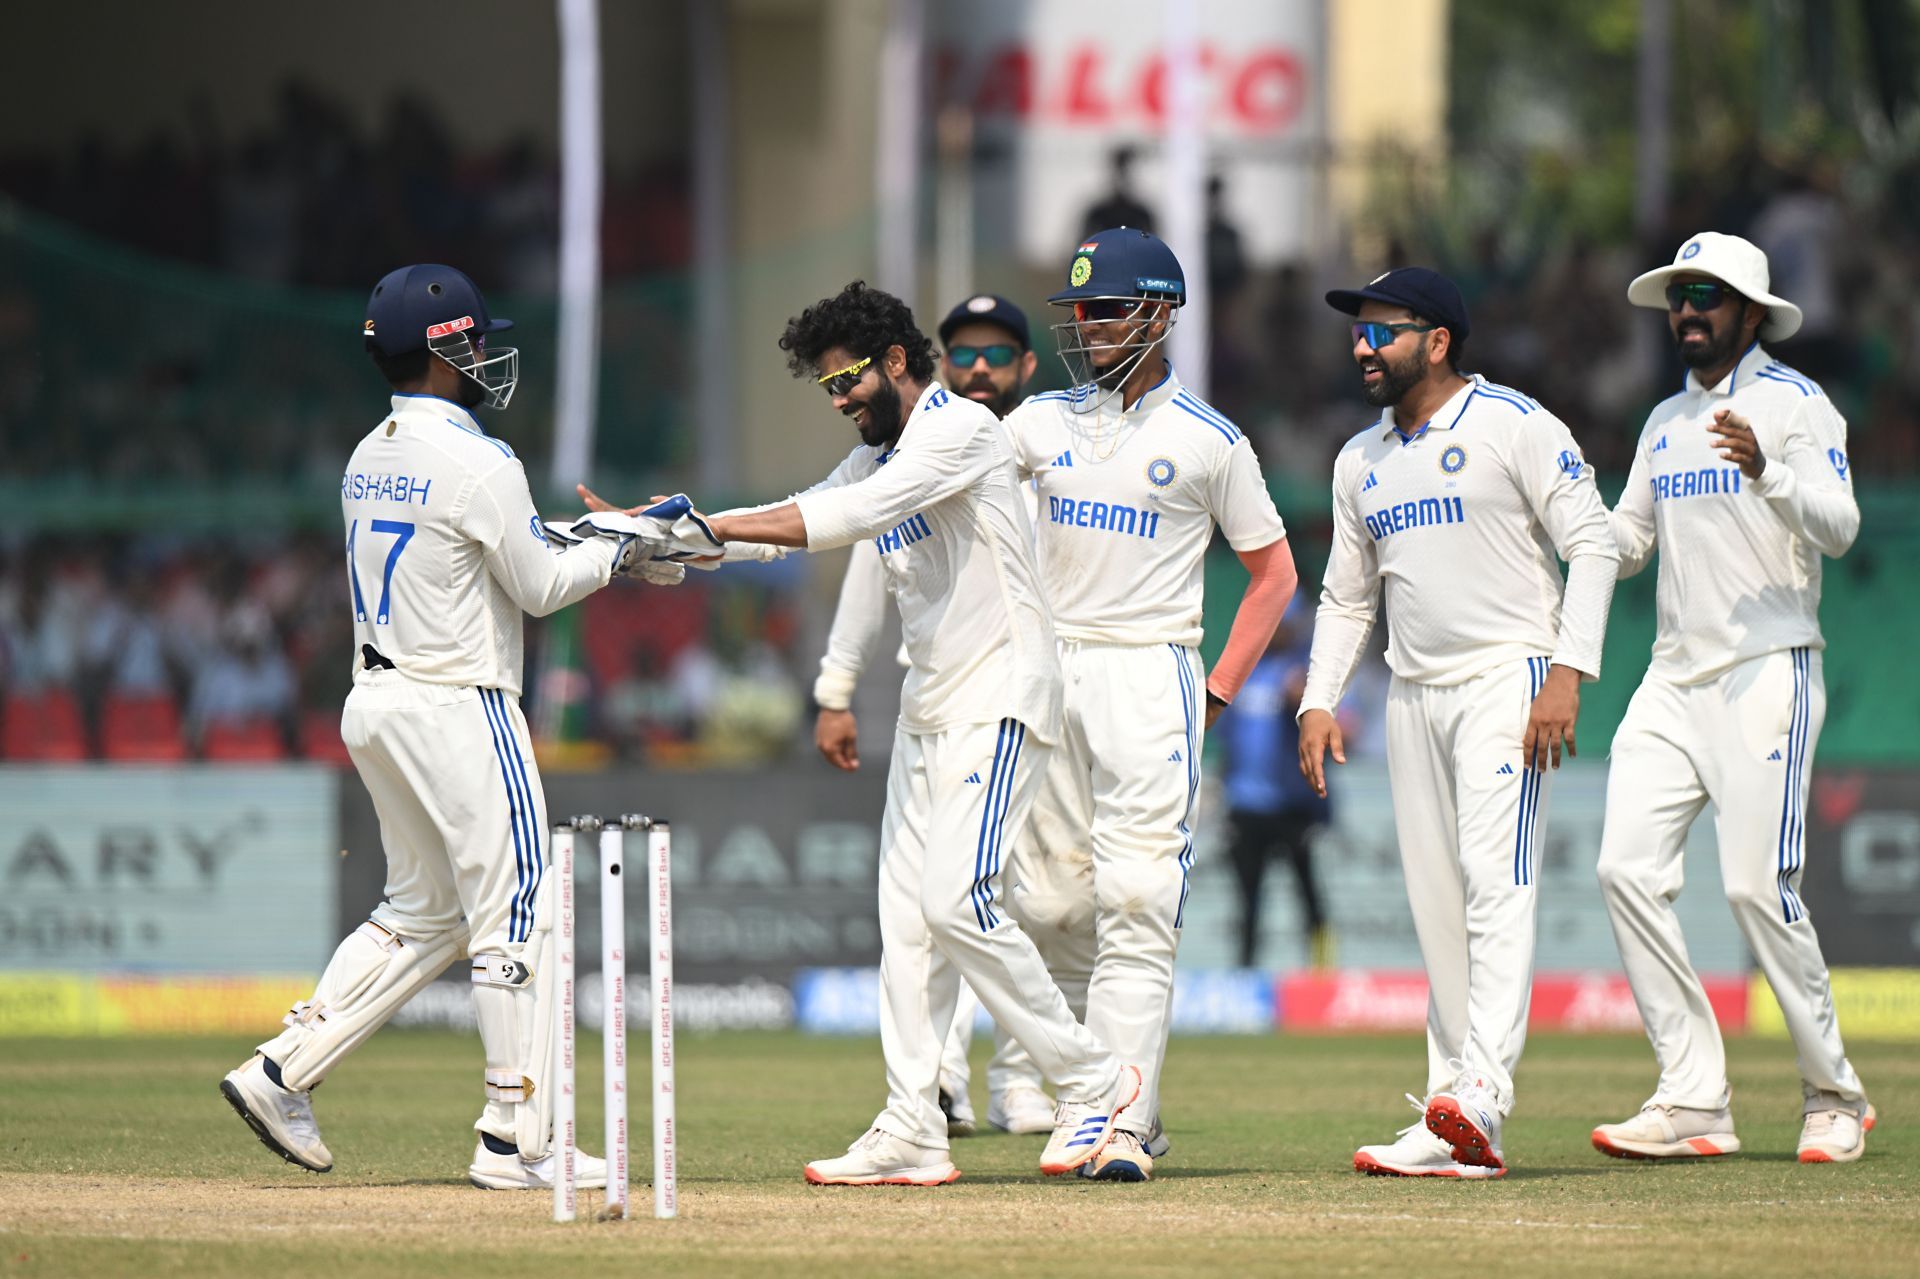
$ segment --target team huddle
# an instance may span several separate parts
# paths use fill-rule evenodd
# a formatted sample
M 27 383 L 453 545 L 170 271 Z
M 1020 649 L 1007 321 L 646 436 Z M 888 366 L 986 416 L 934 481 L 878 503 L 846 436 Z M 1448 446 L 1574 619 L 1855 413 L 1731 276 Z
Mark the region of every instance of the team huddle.
M 1041 1173 L 1140 1183 L 1169 1155 L 1179 1104 L 1160 1089 L 1196 832 L 1202 739 L 1265 653 L 1298 582 L 1287 534 L 1247 435 L 1179 381 L 1165 348 L 1188 292 L 1176 255 L 1148 232 L 1121 227 L 1089 237 L 1072 253 L 1054 330 L 1070 388 L 1022 398 L 1037 363 L 1024 313 L 991 294 L 961 302 L 929 339 L 901 300 L 857 282 L 791 318 L 779 343 L 795 376 L 814 379 L 861 441 L 824 480 L 780 504 L 706 514 L 684 496 L 622 510 L 583 488 L 588 518 L 551 527 L 537 514 L 520 461 L 473 416 L 510 399 L 518 364 L 474 284 L 452 268 L 416 265 L 384 278 L 369 301 L 364 340 L 395 398 L 349 462 L 342 503 L 357 652 L 342 734 L 378 811 L 389 868 L 386 901 L 341 945 L 314 992 L 221 1090 L 271 1150 L 314 1172 L 333 1166 L 310 1106 L 313 1085 L 464 951 L 487 1065 L 470 1180 L 487 1189 L 552 1185 L 551 1010 L 543 991 L 554 914 L 543 797 L 519 703 L 522 613 L 550 613 L 625 575 L 670 587 L 691 567 L 854 547 L 816 691 L 818 748 L 837 767 L 859 767 L 851 693 L 878 653 L 886 596 L 898 605 L 906 669 L 882 815 L 878 892 L 884 1108 L 845 1153 L 805 1164 L 810 1183 L 940 1185 L 959 1178 L 949 1142 L 976 1131 L 965 1056 L 977 1000 L 996 1026 L 987 1122 L 1012 1133 L 1047 1133 Z M 1335 714 L 1384 603 L 1388 617 L 1387 764 L 1408 895 L 1429 984 L 1427 1069 L 1413 1125 L 1353 1156 L 1356 1170 L 1400 1176 L 1498 1177 L 1526 1032 L 1535 945 L 1535 877 L 1554 768 L 1574 752 L 1581 683 L 1597 679 L 1613 585 L 1660 553 L 1654 657 L 1613 743 L 1599 881 L 1661 1078 L 1637 1116 L 1593 1130 L 1598 1150 L 1627 1158 L 1699 1158 L 1737 1151 L 1721 1036 L 1673 911 L 1687 829 L 1711 802 L 1734 916 L 1783 1009 L 1803 1078 L 1802 1163 L 1857 1159 L 1876 1116 L 1842 1047 L 1819 943 L 1799 895 L 1810 766 L 1824 711 L 1818 608 L 1821 557 L 1844 554 L 1858 530 L 1841 417 L 1817 386 L 1760 348 L 1793 334 L 1800 311 L 1769 292 L 1766 257 L 1742 239 L 1704 232 L 1628 288 L 1630 303 L 1665 309 L 1687 384 L 1648 418 L 1621 503 L 1609 512 L 1569 428 L 1530 396 L 1461 370 L 1470 319 L 1457 287 L 1433 270 L 1403 267 L 1326 299 L 1348 317 L 1364 399 L 1380 411 L 1334 461 L 1332 539 L 1299 714 L 1299 769 L 1324 797 L 1346 752 Z M 1201 662 L 1203 560 L 1217 529 L 1249 574 L 1220 658 Z M 582 1156 L 578 1183 L 602 1185 L 601 1163 Z

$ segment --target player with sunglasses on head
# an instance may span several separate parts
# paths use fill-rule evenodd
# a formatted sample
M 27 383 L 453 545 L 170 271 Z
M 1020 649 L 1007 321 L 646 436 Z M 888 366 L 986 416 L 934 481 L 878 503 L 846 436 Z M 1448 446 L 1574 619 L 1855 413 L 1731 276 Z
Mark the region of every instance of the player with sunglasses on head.
M 1052 622 L 1035 567 L 1032 524 L 1005 433 L 990 410 L 935 383 L 933 349 L 902 300 L 857 281 L 791 319 L 780 341 L 793 375 L 813 378 L 861 440 L 824 481 L 783 503 L 703 517 L 681 498 L 638 515 L 670 524 L 672 555 L 758 558 L 760 548 L 826 550 L 872 539 L 881 553 L 910 659 L 889 769 L 879 868 L 881 1035 L 888 1105 L 845 1155 L 809 1162 L 804 1175 L 812 1183 L 938 1185 L 958 1179 L 936 1090 L 942 1053 L 963 978 L 995 1021 L 1019 1039 L 1061 1095 L 1056 1124 L 1039 1163 L 1043 1174 L 1060 1175 L 1098 1157 L 1140 1092 L 1140 1075 L 1076 1020 L 1029 937 L 1007 908 L 1002 871 L 1062 731 L 1060 667 Z M 608 504 L 582 490 L 597 511 Z
M 1781 1006 L 1803 1077 L 1803 1126 L 1797 1154 L 1803 1164 L 1857 1160 L 1875 1116 L 1841 1041 L 1821 947 L 1800 894 L 1810 767 L 1825 711 L 1818 615 L 1822 557 L 1843 555 L 1859 531 L 1842 417 L 1818 385 L 1770 357 L 1759 342 L 1789 339 L 1800 325 L 1800 309 L 1772 293 L 1765 253 L 1740 237 L 1705 232 L 1685 242 L 1670 265 L 1639 275 L 1627 290 L 1633 305 L 1664 309 L 1679 355 L 1690 371 L 1681 391 L 1655 407 L 1642 432 L 1627 485 L 1612 516 L 1624 577 L 1642 570 L 1658 548 L 1657 632 L 1650 666 L 1615 736 L 1598 873 L 1618 946 L 1661 1071 L 1656 1091 L 1636 1117 L 1594 1129 L 1594 1146 L 1622 1158 L 1694 1158 L 1736 1152 L 1724 1049 L 1713 1010 L 1692 967 L 1672 902 L 1681 888 L 1685 835 L 1709 802 L 1714 808 L 1722 879 L 1736 920 Z
M 828 762 L 848 772 L 858 769 L 857 724 L 850 707 L 853 690 L 862 672 L 877 655 L 885 621 L 886 573 L 874 542 L 862 541 L 853 546 L 813 693 L 818 708 L 815 743 Z M 940 372 L 948 389 L 986 406 L 999 418 L 1021 401 L 1036 367 L 1026 315 L 1005 297 L 982 293 L 955 305 L 937 331 L 944 350 Z M 1030 1057 L 1014 1038 L 996 1026 L 996 1050 L 988 1072 L 990 1125 L 1021 1135 L 1052 1131 L 1054 1106 Z M 943 1054 L 938 1097 L 952 1137 L 972 1136 L 977 1123 L 970 1096 L 969 1050 L 978 1001 L 964 984 Z
M 1535 946 L 1535 883 L 1550 766 L 1574 751 L 1580 681 L 1597 678 L 1618 559 L 1604 504 L 1568 428 L 1528 396 L 1458 370 L 1469 319 L 1456 285 L 1434 271 L 1412 266 L 1387 272 L 1360 289 L 1328 292 L 1328 304 L 1356 318 L 1350 330 L 1365 397 L 1382 415 L 1347 443 L 1334 465 L 1332 542 L 1299 715 L 1301 769 L 1320 795 L 1327 794 L 1324 755 L 1345 762 L 1335 711 L 1385 599 L 1393 676 L 1387 709 L 1387 758 L 1395 823 L 1416 933 L 1429 983 L 1428 1066 L 1420 1119 L 1388 1144 L 1361 1147 L 1353 1160 L 1358 1171 L 1405 1176 L 1490 1177 L 1505 1173 L 1500 1130 L 1513 1102 L 1513 1074 L 1525 1042 Z
M 1065 727 L 1013 871 L 1015 907 L 1071 1002 L 1083 1000 L 1085 1025 L 1144 1075 L 1142 1098 L 1120 1121 L 1113 1143 L 1080 1173 L 1099 1180 L 1145 1181 L 1165 1143 L 1159 1127 L 1158 1081 L 1167 1046 L 1175 961 L 1192 863 L 1202 734 L 1259 662 L 1297 580 L 1290 547 L 1249 441 L 1228 419 L 1180 384 L 1163 346 L 1187 297 L 1182 269 L 1170 248 L 1145 231 L 1121 227 L 1090 236 L 1071 256 L 1066 287 L 1048 299 L 1072 317 L 1053 326 L 1073 387 L 1032 397 L 1005 419 L 1021 473 L 1037 481 L 1040 582 L 1052 606 L 1066 681 Z M 1217 526 L 1252 575 L 1221 657 L 1211 673 L 1201 663 L 1203 561 Z

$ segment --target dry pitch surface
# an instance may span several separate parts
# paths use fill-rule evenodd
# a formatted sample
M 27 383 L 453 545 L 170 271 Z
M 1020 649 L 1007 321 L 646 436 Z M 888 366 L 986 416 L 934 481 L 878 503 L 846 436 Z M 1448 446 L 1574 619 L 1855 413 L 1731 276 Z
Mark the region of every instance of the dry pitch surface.
M 316 1110 L 339 1165 L 329 1176 L 308 1175 L 273 1158 L 216 1095 L 217 1078 L 250 1047 L 213 1041 L 0 1042 L 0 1277 L 65 1274 L 511 1276 L 623 1274 L 1104 1274 L 1144 1268 L 1170 1273 L 1794 1274 L 1914 1275 L 1920 1242 L 1920 1058 L 1909 1045 L 1855 1044 L 1854 1055 L 1884 1118 L 1860 1163 L 1806 1168 L 1792 1161 L 1799 1097 L 1790 1048 L 1782 1042 L 1734 1042 L 1736 1116 L 1746 1153 L 1706 1164 L 1653 1166 L 1607 1160 L 1587 1145 L 1591 1124 L 1631 1113 L 1653 1082 L 1649 1052 L 1639 1038 L 1540 1038 L 1530 1048 L 1506 1145 L 1514 1170 L 1503 1182 L 1371 1179 L 1350 1172 L 1352 1147 L 1385 1139 L 1415 1116 L 1399 1097 L 1418 1077 L 1422 1047 L 1409 1038 L 1176 1040 L 1169 1065 L 1169 1126 L 1175 1145 L 1154 1183 L 1133 1187 L 1041 1178 L 1035 1169 L 1042 1140 L 993 1134 L 955 1143 L 963 1181 L 941 1189 L 807 1187 L 798 1175 L 804 1159 L 838 1152 L 864 1128 L 882 1098 L 878 1043 L 763 1034 L 683 1037 L 679 1078 L 683 1152 L 680 1220 L 552 1225 L 547 1196 L 476 1192 L 463 1182 L 481 1065 L 475 1039 L 394 1031 L 378 1037 L 317 1093 Z M 648 1118 L 635 1110 L 635 1208 L 650 1211 Z M 598 1079 L 582 1078 L 582 1127 L 598 1150 Z

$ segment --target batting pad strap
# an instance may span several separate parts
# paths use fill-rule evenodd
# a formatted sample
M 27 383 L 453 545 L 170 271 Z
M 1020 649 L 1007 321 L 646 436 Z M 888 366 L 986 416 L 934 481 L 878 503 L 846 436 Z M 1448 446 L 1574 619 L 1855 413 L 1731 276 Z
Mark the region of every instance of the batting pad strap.
M 533 1095 L 535 1087 L 533 1080 L 518 1071 L 488 1068 L 485 1072 L 485 1087 L 488 1100 L 496 1102 L 520 1103 L 526 1101 Z
M 483 985 L 515 990 L 525 988 L 531 983 L 533 976 L 532 970 L 523 962 L 498 955 L 484 954 L 473 956 L 471 962 L 471 982 L 475 985 Z
M 369 919 L 357 926 L 356 933 L 371 940 L 388 952 L 395 952 L 405 944 L 404 939 L 373 920 Z

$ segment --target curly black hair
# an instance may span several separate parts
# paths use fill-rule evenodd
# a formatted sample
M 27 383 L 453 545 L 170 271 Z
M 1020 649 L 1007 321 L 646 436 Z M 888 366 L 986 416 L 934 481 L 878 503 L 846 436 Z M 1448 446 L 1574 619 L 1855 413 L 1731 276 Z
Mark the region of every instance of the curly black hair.
M 789 320 L 778 345 L 788 353 L 788 367 L 795 377 L 817 377 L 817 363 L 823 352 L 839 346 L 857 358 L 877 357 L 896 344 L 905 351 L 907 376 L 915 382 L 931 382 L 935 365 L 932 340 L 918 330 L 910 308 L 900 299 L 856 279 L 835 296 L 820 301 Z

